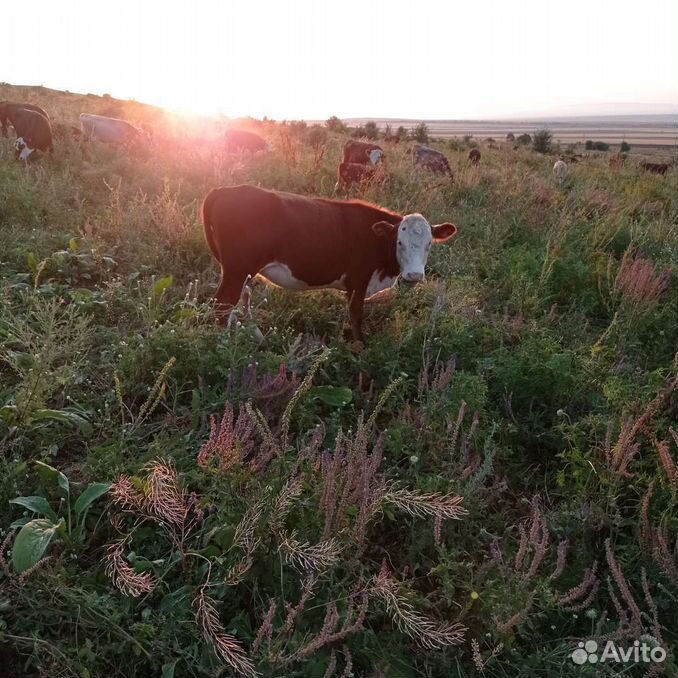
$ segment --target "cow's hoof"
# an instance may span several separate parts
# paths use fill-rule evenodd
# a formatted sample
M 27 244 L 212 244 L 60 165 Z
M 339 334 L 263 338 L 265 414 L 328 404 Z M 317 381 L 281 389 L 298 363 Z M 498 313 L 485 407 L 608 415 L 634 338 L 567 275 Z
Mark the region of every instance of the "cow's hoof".
M 358 355 L 359 354 L 364 350 L 364 346 L 362 341 L 358 340 L 354 340 L 351 344 L 351 350 L 354 354 Z

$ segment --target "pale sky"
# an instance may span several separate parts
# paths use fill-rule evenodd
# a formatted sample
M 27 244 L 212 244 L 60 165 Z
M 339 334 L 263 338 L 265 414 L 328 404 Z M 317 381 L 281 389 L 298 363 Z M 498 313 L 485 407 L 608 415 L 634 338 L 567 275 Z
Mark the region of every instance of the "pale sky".
M 3 34 L 0 43 L 0 80 L 130 98 L 184 111 L 258 117 L 323 119 L 334 113 L 340 117 L 475 118 L 546 112 L 561 113 L 577 106 L 616 102 L 678 105 L 678 0 L 402 0 L 81 0 L 13 0 L 1 3 Z

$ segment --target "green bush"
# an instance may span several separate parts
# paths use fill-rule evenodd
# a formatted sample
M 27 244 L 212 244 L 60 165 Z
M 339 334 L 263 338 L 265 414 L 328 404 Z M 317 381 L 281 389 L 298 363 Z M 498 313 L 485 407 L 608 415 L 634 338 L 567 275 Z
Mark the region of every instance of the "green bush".
M 547 129 L 543 129 L 535 132 L 532 139 L 532 146 L 535 151 L 544 154 L 551 152 L 552 140 L 552 133 Z

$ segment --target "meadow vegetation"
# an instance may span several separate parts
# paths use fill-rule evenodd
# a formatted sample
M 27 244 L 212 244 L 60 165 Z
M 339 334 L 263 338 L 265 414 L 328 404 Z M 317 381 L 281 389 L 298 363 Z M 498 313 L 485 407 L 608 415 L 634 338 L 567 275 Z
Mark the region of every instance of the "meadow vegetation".
M 76 123 L 80 111 L 117 115 L 156 129 L 149 152 L 135 155 L 93 144 L 85 155 L 71 139 L 58 141 L 54 154 L 26 167 L 13 160 L 11 139 L 0 142 L 0 663 L 7 676 L 170 678 L 222 675 L 422 677 L 619 675 L 616 664 L 575 666 L 569 657 L 580 639 L 647 640 L 669 650 L 664 674 L 676 675 L 678 580 L 678 179 L 675 169 L 665 176 L 641 175 L 633 161 L 612 173 L 604 155 L 574 164 L 561 186 L 552 179 L 553 155 L 510 143 L 481 144 L 482 162 L 472 166 L 466 143 L 429 142 L 449 157 L 455 181 L 415 173 L 400 129 L 385 146 L 388 181 L 351 194 L 404 213 L 420 211 L 433 223 L 454 221 L 460 232 L 450 244 L 432 249 L 427 282 L 366 307 L 364 351 L 356 355 L 345 340 L 345 300 L 335 292 L 296 294 L 254 283 L 252 301 L 229 330 L 215 326 L 210 302 L 219 277 L 198 223 L 200 201 L 213 186 L 246 183 L 311 195 L 333 196 L 341 147 L 350 134 L 336 118 L 327 127 L 247 122 L 274 145 L 272 154 L 227 159 L 216 142 L 163 112 L 136 103 L 37 90 L 17 92 L 3 86 L 0 98 L 31 100 L 64 122 Z M 625 675 L 645 675 L 646 666 L 625 668 Z

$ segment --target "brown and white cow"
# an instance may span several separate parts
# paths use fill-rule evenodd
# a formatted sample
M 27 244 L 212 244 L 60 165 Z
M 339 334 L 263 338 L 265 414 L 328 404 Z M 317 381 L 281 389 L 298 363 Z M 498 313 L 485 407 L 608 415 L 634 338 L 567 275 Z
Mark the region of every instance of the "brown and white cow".
M 375 167 L 384 159 L 384 152 L 382 148 L 376 144 L 352 140 L 350 140 L 345 143 L 343 150 L 343 163 L 350 163 L 368 165 Z
M 3 137 L 8 137 L 8 123 L 15 127 L 13 119 L 15 112 L 22 109 L 29 110 L 39 113 L 49 120 L 49 117 L 45 110 L 38 106 L 27 103 L 17 103 L 4 101 L 0 103 L 0 125 Z
M 53 152 L 53 141 L 52 132 L 49 120 L 40 113 L 33 110 L 20 108 L 13 111 L 12 116 L 12 122 L 17 135 L 15 146 L 16 158 L 27 161 L 35 150 Z
M 92 114 L 82 113 L 80 116 L 80 125 L 84 140 L 89 141 L 94 140 L 109 144 L 126 145 L 138 145 L 148 140 L 148 135 L 141 129 L 134 126 L 125 120 Z
M 414 167 L 421 167 L 428 170 L 437 175 L 447 175 L 453 179 L 453 173 L 448 160 L 444 154 L 436 150 L 420 144 L 416 144 L 412 149 L 412 156 Z
M 479 150 L 475 148 L 470 150 L 468 157 L 469 161 L 473 164 L 477 164 L 479 163 L 481 158 L 481 154 Z
M 433 226 L 420 214 L 401 215 L 362 201 L 344 201 L 315 198 L 241 185 L 213 189 L 203 201 L 202 216 L 206 239 L 213 254 L 221 266 L 221 281 L 216 297 L 220 320 L 225 321 L 225 309 L 238 303 L 243 285 L 249 276 L 259 275 L 277 285 L 291 290 L 338 289 L 347 292 L 352 332 L 355 341 L 361 341 L 361 324 L 365 299 L 392 286 L 399 276 L 405 281 L 415 283 L 424 280 L 426 263 L 432 243 L 446 242 L 457 233 L 457 227 L 449 222 Z
M 255 153 L 268 151 L 272 150 L 271 144 L 255 133 L 245 130 L 231 129 L 226 132 L 225 137 L 225 149 L 228 154 L 241 152 L 250 153 Z

